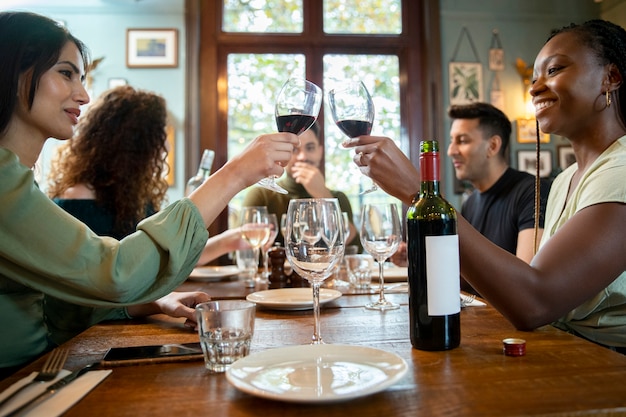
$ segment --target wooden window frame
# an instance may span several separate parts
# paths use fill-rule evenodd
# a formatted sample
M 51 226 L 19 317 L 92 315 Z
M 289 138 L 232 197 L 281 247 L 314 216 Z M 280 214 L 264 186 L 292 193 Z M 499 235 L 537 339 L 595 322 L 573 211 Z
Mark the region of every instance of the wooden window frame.
M 400 69 L 401 133 L 409 145 L 409 156 L 414 165 L 418 166 L 418 151 L 419 141 L 425 139 L 441 139 L 443 131 L 443 99 L 441 59 L 440 55 L 439 0 L 402 0 L 402 20 L 403 33 L 399 35 L 361 35 L 327 34 L 323 32 L 323 2 L 318 0 L 303 0 L 304 14 L 303 34 L 254 34 L 226 33 L 221 30 L 222 0 L 186 0 L 187 77 L 186 144 L 186 176 L 192 175 L 203 149 L 208 148 L 216 151 L 214 167 L 221 167 L 227 161 L 227 65 L 226 58 L 229 53 L 301 53 L 305 55 L 307 64 L 306 77 L 317 84 L 322 86 L 323 74 L 323 55 L 328 53 L 345 54 L 395 54 L 399 57 Z M 211 236 L 229 228 L 226 209 L 209 229 Z M 319 122 L 324 125 L 322 112 Z M 301 37 L 307 38 L 304 46 Z

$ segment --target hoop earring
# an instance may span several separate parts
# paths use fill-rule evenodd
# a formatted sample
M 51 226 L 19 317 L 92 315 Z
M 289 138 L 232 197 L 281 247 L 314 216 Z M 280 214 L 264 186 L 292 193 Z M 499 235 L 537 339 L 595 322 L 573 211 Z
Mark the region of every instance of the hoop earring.
M 609 108 L 611 104 L 611 93 L 608 89 L 605 93 L 606 99 L 606 108 Z

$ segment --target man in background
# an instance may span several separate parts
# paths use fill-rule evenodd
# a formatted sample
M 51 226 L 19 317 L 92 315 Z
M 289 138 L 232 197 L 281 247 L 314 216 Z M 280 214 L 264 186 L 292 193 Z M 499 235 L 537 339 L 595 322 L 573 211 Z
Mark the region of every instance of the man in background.
M 454 105 L 449 108 L 448 115 L 452 120 L 450 132 L 450 142 L 447 153 L 453 164 L 457 179 L 471 184 L 473 190 L 462 204 L 461 213 L 470 224 L 491 241 L 525 261 L 530 262 L 535 252 L 534 245 L 535 177 L 531 174 L 514 169 L 509 166 L 507 158 L 511 132 L 511 123 L 504 113 L 489 103 L 473 103 L 465 105 Z M 539 228 L 537 232 L 537 242 L 540 241 L 543 230 L 546 203 L 550 185 L 548 181 L 541 180 L 540 187 Z M 462 280 L 461 288 L 468 292 L 476 293 L 474 289 Z M 406 255 L 401 253 L 393 258 L 394 263 L 402 263 L 398 258 Z
M 245 196 L 243 206 L 266 206 L 269 213 L 275 213 L 280 222 L 282 215 L 287 213 L 288 206 L 291 199 L 308 198 L 337 198 L 342 211 L 347 213 L 350 221 L 350 234 L 347 241 L 349 245 L 356 245 L 361 247 L 356 229 L 353 224 L 353 215 L 350 203 L 347 197 L 343 192 L 331 190 L 327 188 L 324 177 L 320 169 L 323 156 L 323 147 L 319 139 L 320 129 L 317 120 L 309 129 L 300 135 L 300 147 L 295 149 L 291 159 L 285 167 L 286 175 L 276 182 L 289 193 L 283 194 L 272 191 L 259 186 L 252 187 Z M 279 234 L 275 240 L 284 244 L 283 236 Z

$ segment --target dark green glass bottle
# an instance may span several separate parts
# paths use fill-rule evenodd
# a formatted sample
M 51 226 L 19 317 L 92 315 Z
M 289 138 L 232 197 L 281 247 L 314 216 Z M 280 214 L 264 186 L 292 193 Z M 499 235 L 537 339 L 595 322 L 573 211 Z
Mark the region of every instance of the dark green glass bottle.
M 421 185 L 419 194 L 415 197 L 407 212 L 407 234 L 410 328 L 410 337 L 412 345 L 416 349 L 433 351 L 452 349 L 460 345 L 460 299 L 459 248 L 455 210 L 439 193 L 439 174 L 440 166 L 438 141 L 421 141 L 420 146 L 420 163 Z

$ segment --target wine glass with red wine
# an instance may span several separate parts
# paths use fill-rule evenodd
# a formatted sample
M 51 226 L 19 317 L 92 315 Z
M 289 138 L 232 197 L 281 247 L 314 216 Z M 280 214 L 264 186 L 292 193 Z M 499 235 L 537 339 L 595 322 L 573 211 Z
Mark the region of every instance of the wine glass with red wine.
M 313 125 L 318 116 L 321 105 L 323 95 L 322 90 L 318 86 L 311 82 L 301 78 L 290 78 L 283 86 L 280 91 L 276 100 L 275 109 L 275 115 L 278 131 L 283 132 L 289 132 L 300 135 Z M 280 193 L 287 194 L 285 190 L 276 183 L 276 175 L 262 179 L 259 183 L 261 186 Z
M 329 104 L 333 118 L 336 124 L 343 133 L 351 138 L 370 134 L 373 124 L 375 112 L 372 99 L 365 85 L 360 81 L 353 81 L 345 83 L 338 87 L 331 90 L 328 94 Z M 372 187 L 362 192 L 364 194 L 378 190 L 377 184 L 373 183 Z

